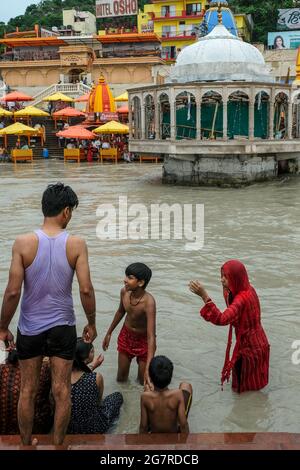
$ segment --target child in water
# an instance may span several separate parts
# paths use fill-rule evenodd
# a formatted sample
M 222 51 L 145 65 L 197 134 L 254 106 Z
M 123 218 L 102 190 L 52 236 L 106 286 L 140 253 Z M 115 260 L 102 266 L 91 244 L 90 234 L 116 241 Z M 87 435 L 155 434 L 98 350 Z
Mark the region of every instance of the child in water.
M 119 307 L 109 328 L 103 341 L 103 350 L 106 351 L 109 345 L 112 333 L 124 316 L 126 317 L 118 338 L 118 367 L 117 380 L 123 382 L 127 380 L 132 359 L 136 356 L 138 364 L 138 379 L 141 384 L 147 384 L 151 389 L 151 384 L 148 371 L 150 362 L 155 353 L 156 347 L 155 331 L 156 315 L 156 306 L 154 297 L 146 291 L 146 287 L 151 279 L 152 273 L 151 269 L 143 263 L 133 263 L 126 268 L 125 273 L 124 286 L 121 290 Z

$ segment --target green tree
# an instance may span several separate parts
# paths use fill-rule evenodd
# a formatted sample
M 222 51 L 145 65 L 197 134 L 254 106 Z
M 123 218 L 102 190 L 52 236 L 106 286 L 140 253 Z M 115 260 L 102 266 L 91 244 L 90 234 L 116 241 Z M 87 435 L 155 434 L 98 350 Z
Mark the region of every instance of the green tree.
M 267 33 L 271 31 L 276 31 L 277 25 L 278 9 L 289 8 L 294 7 L 294 1 L 292 0 L 228 0 L 229 6 L 233 9 L 235 13 L 242 13 L 251 14 L 254 22 L 253 41 L 258 42 L 266 42 L 267 38 Z

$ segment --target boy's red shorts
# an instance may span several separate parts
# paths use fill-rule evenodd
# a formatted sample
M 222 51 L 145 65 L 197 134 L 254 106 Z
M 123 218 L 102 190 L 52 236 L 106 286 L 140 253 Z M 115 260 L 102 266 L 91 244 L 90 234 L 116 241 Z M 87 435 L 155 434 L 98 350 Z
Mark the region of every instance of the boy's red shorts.
M 147 338 L 147 334 L 141 333 L 137 333 L 131 330 L 124 324 L 119 334 L 118 339 L 118 352 L 126 354 L 131 361 L 135 357 L 137 358 L 137 362 L 141 361 L 146 363 L 147 359 L 148 347 Z

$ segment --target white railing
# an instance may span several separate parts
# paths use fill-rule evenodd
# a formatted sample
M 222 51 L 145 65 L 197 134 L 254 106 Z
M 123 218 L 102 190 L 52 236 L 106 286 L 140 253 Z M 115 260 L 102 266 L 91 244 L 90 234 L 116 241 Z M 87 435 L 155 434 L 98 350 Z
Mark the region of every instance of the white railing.
M 91 91 L 91 87 L 88 86 L 80 82 L 80 83 L 73 84 L 67 83 L 63 84 L 54 84 L 46 88 L 33 97 L 35 99 L 31 103 L 31 105 L 35 106 L 43 101 L 44 98 L 55 93 L 60 92 L 67 95 L 69 94 L 76 95 L 80 95 L 88 93 Z

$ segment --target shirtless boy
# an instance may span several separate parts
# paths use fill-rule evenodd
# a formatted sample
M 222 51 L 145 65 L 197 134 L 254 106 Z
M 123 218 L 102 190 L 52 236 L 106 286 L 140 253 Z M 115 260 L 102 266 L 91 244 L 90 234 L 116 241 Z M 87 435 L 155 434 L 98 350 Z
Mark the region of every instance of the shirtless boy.
M 144 433 L 152 432 L 153 433 L 189 433 L 189 428 L 187 419 L 192 399 L 192 386 L 188 383 L 181 383 L 178 389 L 169 389 L 168 386 L 171 382 L 173 371 L 173 364 L 166 356 L 156 356 L 151 361 L 149 367 L 149 375 L 154 387 L 154 391 L 145 391 L 141 396 L 141 416 L 139 432 Z
M 145 290 L 147 285 L 151 279 L 152 273 L 151 269 L 143 263 L 133 263 L 126 268 L 125 273 L 124 286 L 121 290 L 119 307 L 109 328 L 103 341 L 103 350 L 106 351 L 109 345 L 112 333 L 126 313 L 126 315 L 124 323 L 118 338 L 118 366 L 117 381 L 122 382 L 127 380 L 132 359 L 136 356 L 138 364 L 138 379 L 141 384 L 146 384 L 152 387 L 149 377 L 148 370 L 150 362 L 154 355 L 156 348 L 155 329 L 156 309 L 155 300 L 151 294 Z

